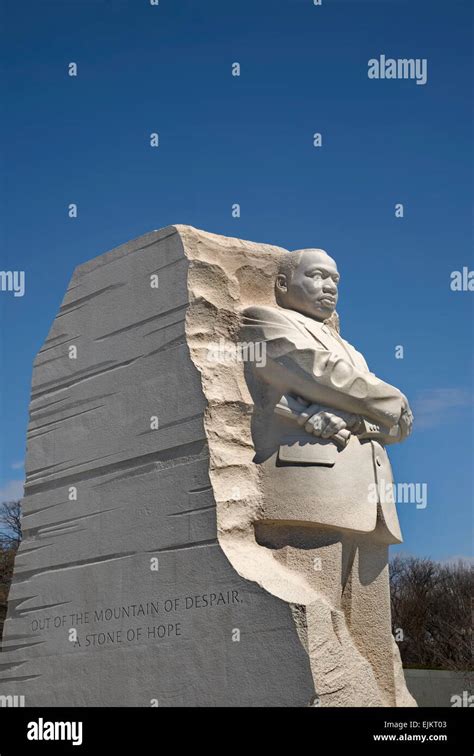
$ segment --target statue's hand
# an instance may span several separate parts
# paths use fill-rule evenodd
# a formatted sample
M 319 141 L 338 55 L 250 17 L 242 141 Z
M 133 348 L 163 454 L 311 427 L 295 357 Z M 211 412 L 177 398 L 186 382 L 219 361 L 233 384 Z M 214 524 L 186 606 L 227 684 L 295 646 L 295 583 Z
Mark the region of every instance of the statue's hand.
M 328 411 L 318 411 L 312 414 L 310 406 L 299 416 L 298 421 L 299 425 L 304 425 L 305 430 L 315 436 L 327 439 L 333 437 L 340 431 L 347 428 L 347 423 L 340 417 Z
M 357 415 L 351 414 L 346 412 L 338 414 L 333 412 L 330 408 L 324 408 L 319 404 L 308 404 L 303 411 L 298 414 L 297 421 L 300 426 L 304 426 L 306 431 L 322 438 L 329 438 L 337 434 L 340 430 L 347 429 L 352 433 L 357 434 L 362 419 Z M 305 400 L 298 397 L 299 402 L 305 405 Z

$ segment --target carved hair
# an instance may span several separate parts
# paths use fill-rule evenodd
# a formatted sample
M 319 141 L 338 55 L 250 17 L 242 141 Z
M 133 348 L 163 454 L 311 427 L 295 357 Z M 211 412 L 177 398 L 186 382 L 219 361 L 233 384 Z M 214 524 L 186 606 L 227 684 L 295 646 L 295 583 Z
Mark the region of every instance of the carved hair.
M 293 274 L 300 262 L 304 250 L 297 250 L 295 251 L 289 251 L 284 254 L 281 258 L 279 265 L 278 271 L 278 275 L 284 275 L 289 283 Z
M 322 255 L 331 259 L 326 251 L 318 248 L 309 248 L 305 249 L 302 249 L 286 252 L 282 257 L 280 261 L 278 272 L 279 275 L 285 275 L 288 281 L 290 280 L 293 273 L 299 264 L 299 263 L 304 252 L 311 250 L 319 253 Z

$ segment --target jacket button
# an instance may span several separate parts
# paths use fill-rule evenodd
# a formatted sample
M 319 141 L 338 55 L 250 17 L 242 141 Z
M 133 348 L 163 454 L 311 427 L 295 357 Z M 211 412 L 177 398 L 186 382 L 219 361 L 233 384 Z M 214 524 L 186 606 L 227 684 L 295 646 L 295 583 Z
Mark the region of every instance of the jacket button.
M 376 456 L 375 460 L 376 464 L 380 467 L 382 463 L 382 462 L 379 456 Z

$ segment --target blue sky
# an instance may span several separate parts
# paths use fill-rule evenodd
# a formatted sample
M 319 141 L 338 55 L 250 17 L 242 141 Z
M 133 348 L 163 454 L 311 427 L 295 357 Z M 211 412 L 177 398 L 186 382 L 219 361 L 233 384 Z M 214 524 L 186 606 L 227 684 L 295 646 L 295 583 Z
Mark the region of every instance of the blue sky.
M 315 7 L 311 0 L 161 0 L 158 7 L 146 0 L 2 1 L 2 68 L 0 269 L 26 271 L 26 296 L 1 292 L 1 494 L 10 499 L 21 485 L 32 361 L 47 335 L 75 266 L 147 231 L 178 222 L 218 233 L 289 247 L 323 246 L 337 260 L 342 276 L 339 308 L 343 335 L 364 353 L 373 372 L 405 391 L 416 413 L 415 432 L 405 444 L 390 450 L 397 481 L 428 484 L 428 506 L 423 510 L 410 503 L 399 506 L 405 552 L 442 559 L 472 553 L 473 445 L 472 292 L 450 290 L 450 273 L 472 265 L 472 5 L 468 0 L 326 1 Z M 428 81 L 423 87 L 412 80 L 369 80 L 368 59 L 381 56 L 428 59 Z M 68 203 L 78 203 L 78 219 L 67 218 Z M 149 147 L 150 132 L 160 133 L 159 149 Z M 78 77 L 67 76 L 68 63 L 78 63 Z M 404 203 L 404 218 L 395 218 L 394 204 Z M 241 218 L 231 217 L 232 203 L 241 204 Z M 241 63 L 241 77 L 230 75 L 233 62 Z M 322 148 L 313 147 L 314 132 L 322 133 Z M 395 359 L 395 345 L 404 346 L 404 359 Z

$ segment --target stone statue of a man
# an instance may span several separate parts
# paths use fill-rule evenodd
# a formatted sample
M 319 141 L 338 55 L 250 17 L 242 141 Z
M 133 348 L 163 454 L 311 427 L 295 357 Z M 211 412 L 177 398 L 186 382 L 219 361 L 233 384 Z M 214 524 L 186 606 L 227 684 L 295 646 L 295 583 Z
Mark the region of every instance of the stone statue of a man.
M 246 368 L 246 378 L 254 403 L 252 435 L 264 495 L 262 508 L 254 525 L 257 543 L 273 550 L 274 557 L 309 580 L 320 598 L 313 607 L 306 607 L 305 632 L 319 704 L 323 705 L 414 705 L 404 683 L 398 651 L 392 636 L 388 571 L 388 545 L 402 541 L 394 499 L 391 469 L 385 445 L 403 440 L 410 434 L 413 418 L 405 395 L 370 372 L 362 354 L 340 336 L 336 327 L 339 274 L 335 261 L 321 249 L 305 249 L 284 254 L 275 283 L 276 306 L 252 306 L 243 311 L 241 338 L 247 342 L 265 344 L 264 359 Z

